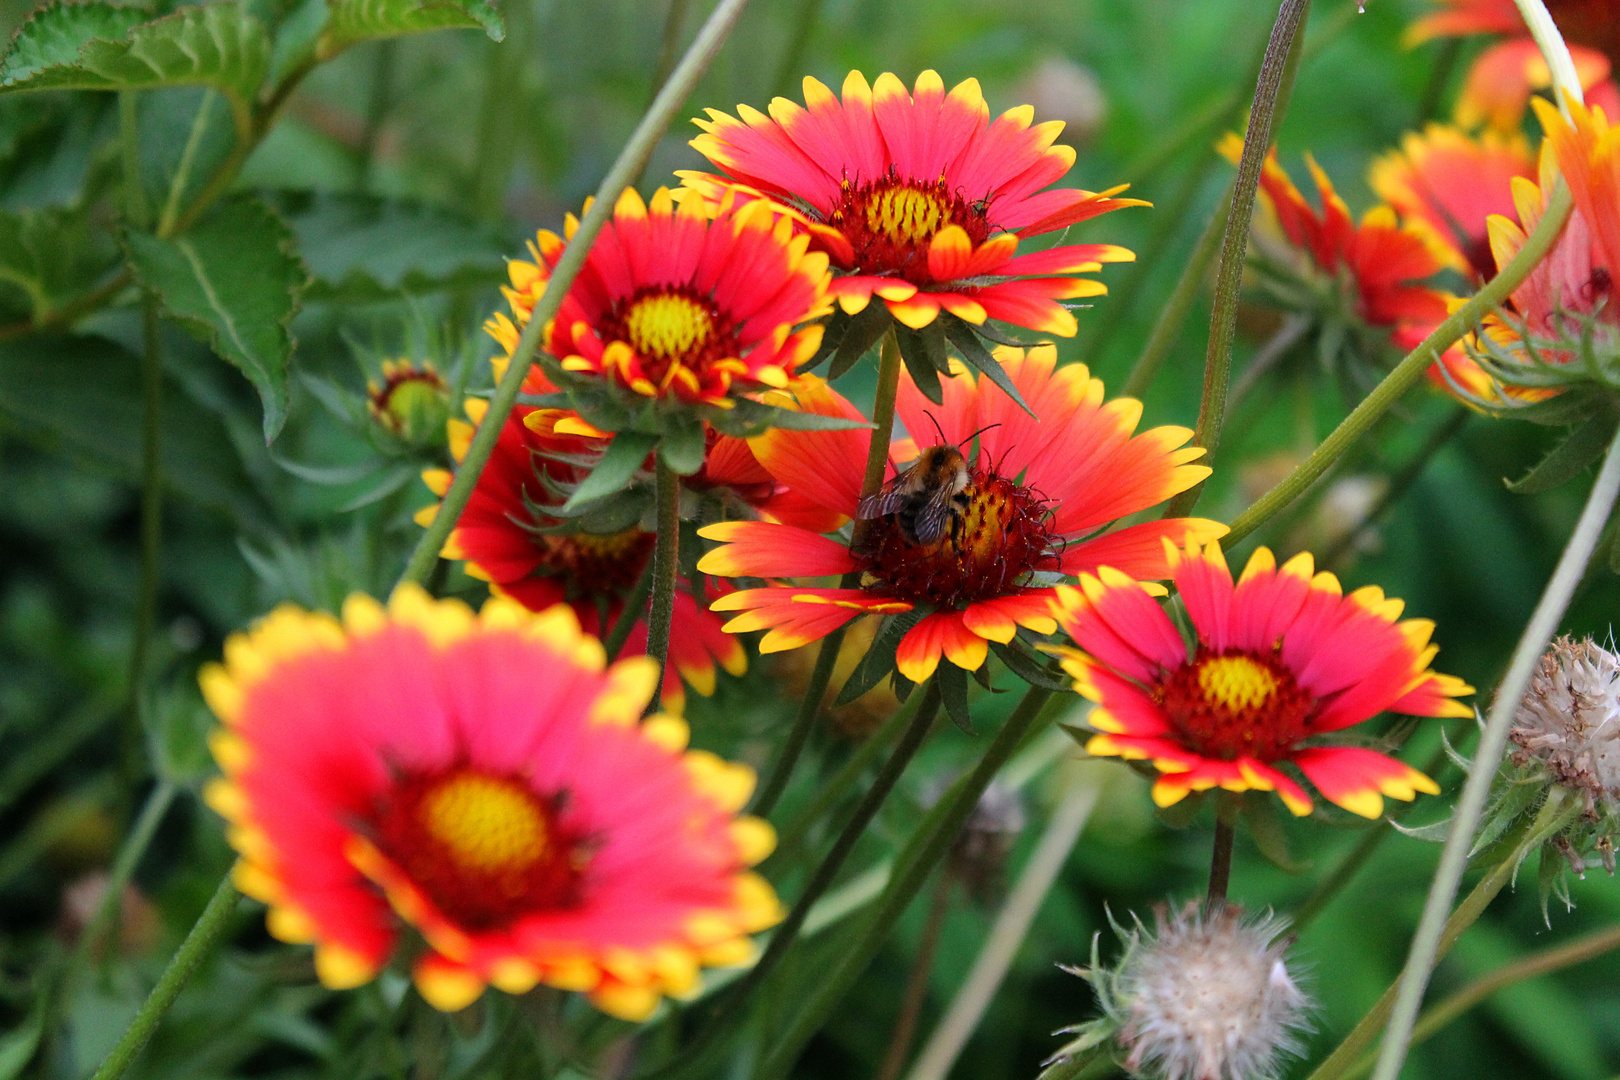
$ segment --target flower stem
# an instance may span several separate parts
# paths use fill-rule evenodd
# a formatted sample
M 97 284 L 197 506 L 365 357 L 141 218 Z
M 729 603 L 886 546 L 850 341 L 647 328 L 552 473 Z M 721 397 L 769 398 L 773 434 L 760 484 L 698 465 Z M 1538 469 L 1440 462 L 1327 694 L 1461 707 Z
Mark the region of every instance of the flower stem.
M 803 808 L 780 830 L 777 850 L 771 859 L 780 859 L 795 849 L 803 840 L 812 825 L 844 794 L 898 732 L 909 716 L 907 710 L 903 707 L 898 709 L 874 732 L 866 737 L 831 777 L 822 783 Z
M 1620 926 L 1611 926 L 1558 947 L 1530 955 L 1480 978 L 1439 1003 L 1426 1012 L 1413 1029 L 1412 1045 L 1425 1041 L 1455 1019 L 1498 991 L 1516 983 L 1586 961 L 1620 946 Z M 1369 1053 L 1347 1072 L 1343 1080 L 1355 1080 L 1371 1071 L 1375 1059 Z
M 1553 191 L 1541 219 L 1512 260 L 1471 299 L 1438 326 L 1380 382 L 1295 470 L 1252 504 L 1234 520 L 1222 544 L 1230 548 L 1299 496 L 1352 446 L 1419 380 L 1431 365 L 1489 312 L 1501 305 L 1549 251 L 1562 230 L 1573 205 L 1567 185 L 1560 179 Z
M 818 1031 L 851 985 L 860 977 L 935 866 L 944 858 L 990 781 L 1030 732 L 1052 692 L 1031 686 L 972 771 L 956 783 L 919 826 L 896 861 L 895 872 L 874 910 L 836 967 L 821 979 L 786 1031 L 753 1072 L 754 1077 L 786 1077 L 804 1044 Z
M 1395 1080 L 1404 1060 L 1407 1046 L 1437 952 L 1444 919 L 1454 897 L 1508 737 L 1510 727 L 1536 663 L 1556 630 L 1620 492 L 1620 438 L 1618 434 L 1611 442 L 1582 514 L 1517 646 L 1481 734 L 1468 777 L 1458 801 L 1441 859 L 1399 984 L 1399 991 L 1374 1077 L 1378 1080 Z
M 822 639 L 817 658 L 791 729 L 772 768 L 771 773 L 748 813 L 765 818 L 773 810 L 787 786 L 794 768 L 815 726 L 847 629 L 841 626 Z
M 891 326 L 885 334 L 881 344 L 877 386 L 872 415 L 873 430 L 870 439 L 861 492 L 863 498 L 876 492 L 882 486 L 890 448 L 899 377 L 902 365 L 896 330 Z
M 125 1072 L 155 1031 L 160 1022 L 203 959 L 210 953 L 228 929 L 239 895 L 228 873 L 221 881 L 212 898 L 178 950 L 129 1027 L 95 1073 L 91 1080 L 115 1080 Z
M 1562 827 L 1579 812 L 1579 804 L 1568 798 L 1563 789 L 1554 787 L 1536 817 L 1523 827 L 1519 840 L 1473 889 L 1444 923 L 1432 961 L 1436 961 L 1448 952 L 1466 929 L 1473 924 L 1498 894 L 1514 877 L 1522 860 L 1552 832 Z M 1401 984 L 1392 985 L 1327 1059 L 1309 1075 L 1308 1080 L 1341 1080 L 1362 1052 L 1372 1043 L 1391 1015 Z
M 151 636 L 155 622 L 161 569 L 163 483 L 160 456 L 161 449 L 163 380 L 158 307 L 156 296 L 143 295 L 144 350 L 142 357 L 143 418 L 140 517 L 141 557 L 137 601 L 126 678 L 125 705 L 121 744 L 121 764 L 126 781 L 134 782 L 144 771 L 144 734 L 142 692 Z
M 426 529 L 398 582 L 424 583 L 462 511 L 520 393 L 544 328 L 553 320 L 597 236 L 610 217 L 620 192 L 639 174 L 656 145 L 719 50 L 749 0 L 720 0 L 632 135 L 598 189 L 594 200 L 558 261 L 511 354 L 511 359 L 433 522 Z
M 1027 935 L 1041 904 L 1054 884 L 1102 792 L 1090 770 L 1070 772 L 1068 788 L 996 919 L 969 973 L 906 1080 L 945 1080 L 961 1051 L 977 1027 Z
M 647 654 L 657 662 L 659 675 L 656 690 L 647 707 L 649 713 L 657 710 L 667 672 L 670 637 L 678 564 L 680 479 L 664 461 L 662 454 L 654 454 L 654 472 L 657 527 L 652 563 L 652 589 L 649 615 Z
M 1229 793 L 1221 792 L 1217 797 L 1217 811 L 1207 895 L 1208 904 L 1214 905 L 1224 902 L 1227 895 L 1236 830 L 1235 823 L 1236 806 L 1234 800 L 1224 797 Z
M 922 1008 L 926 1000 L 929 980 L 955 882 L 950 872 L 941 874 L 934 890 L 927 919 L 912 965 L 893 1032 L 881 1067 L 877 1075 L 878 1080 L 897 1080 L 908 1056 Z
M 1207 349 L 1203 393 L 1193 443 L 1206 449 L 1202 464 L 1213 464 L 1225 415 L 1228 380 L 1238 301 L 1245 267 L 1249 232 L 1260 176 L 1271 140 L 1273 121 L 1284 96 L 1282 92 L 1290 60 L 1310 6 L 1310 0 L 1282 0 L 1261 68 L 1224 228 Z M 1178 495 L 1165 516 L 1183 516 L 1196 503 L 1202 484 Z

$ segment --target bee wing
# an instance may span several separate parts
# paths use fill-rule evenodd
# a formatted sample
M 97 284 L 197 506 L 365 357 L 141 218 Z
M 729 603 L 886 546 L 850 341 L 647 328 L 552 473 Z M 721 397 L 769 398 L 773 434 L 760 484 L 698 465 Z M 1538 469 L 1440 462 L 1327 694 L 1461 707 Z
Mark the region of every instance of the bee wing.
M 914 496 L 899 485 L 907 478 L 903 475 L 888 483 L 877 492 L 860 500 L 857 509 L 857 518 L 863 520 L 877 519 L 898 512 Z
M 913 529 L 917 543 L 924 546 L 932 544 L 939 539 L 952 515 L 955 495 L 949 486 L 943 485 L 932 490 L 917 514 Z

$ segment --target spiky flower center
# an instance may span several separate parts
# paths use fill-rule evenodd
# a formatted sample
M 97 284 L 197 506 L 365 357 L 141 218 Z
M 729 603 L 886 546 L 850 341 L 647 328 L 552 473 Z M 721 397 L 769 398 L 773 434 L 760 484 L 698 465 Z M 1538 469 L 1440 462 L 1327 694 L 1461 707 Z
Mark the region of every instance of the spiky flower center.
M 403 775 L 378 809 L 375 820 L 376 844 L 447 916 L 470 930 L 506 925 L 526 912 L 568 908 L 576 902 L 585 852 L 579 838 L 559 822 L 554 801 L 543 798 L 523 779 L 463 768 L 442 772 Z
M 546 555 L 538 573 L 562 578 L 572 595 L 616 594 L 632 588 L 638 581 L 655 544 L 655 535 L 633 527 L 621 532 L 601 535 L 581 532 L 565 534 L 538 533 L 537 540 Z
M 700 374 L 711 364 L 737 355 L 736 331 L 711 299 L 697 295 L 685 286 L 660 285 L 644 287 L 625 300 L 617 302 L 605 318 L 605 340 L 625 341 L 636 354 L 647 377 L 659 386 L 665 385 L 672 370 L 681 369 Z
M 1224 761 L 1248 756 L 1264 762 L 1283 757 L 1308 734 L 1308 723 L 1316 704 L 1315 698 L 1298 686 L 1292 674 L 1276 656 L 1229 649 L 1219 655 L 1201 646 L 1193 661 L 1166 676 L 1156 694 L 1174 726 L 1197 754 Z
M 932 182 L 903 178 L 894 171 L 874 181 L 842 181 L 840 199 L 827 216 L 827 223 L 842 232 L 854 250 L 854 268 L 865 274 L 894 274 L 919 285 L 933 281 L 927 267 L 927 251 L 934 236 L 950 224 L 963 228 L 974 246 L 981 244 L 992 232 L 984 201 L 968 202 L 961 193 L 951 191 L 943 175 Z
M 954 498 L 951 516 L 938 540 L 926 545 L 916 543 L 906 532 L 898 514 L 871 522 L 859 545 L 853 550 L 866 584 L 911 602 L 947 608 L 1013 593 L 1025 576 L 1036 570 L 1057 570 L 1058 561 L 1050 525 L 1051 512 L 1044 500 L 1028 488 L 980 469 L 967 487 Z

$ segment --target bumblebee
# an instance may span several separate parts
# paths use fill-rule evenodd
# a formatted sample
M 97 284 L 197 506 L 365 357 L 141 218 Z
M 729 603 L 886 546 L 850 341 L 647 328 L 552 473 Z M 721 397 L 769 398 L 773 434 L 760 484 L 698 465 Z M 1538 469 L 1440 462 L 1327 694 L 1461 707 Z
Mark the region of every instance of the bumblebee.
M 938 541 L 964 510 L 959 497 L 971 483 L 971 474 L 964 456 L 954 445 L 936 445 L 922 450 L 914 463 L 887 483 L 877 492 L 860 500 L 856 515 L 861 521 L 892 517 L 903 537 L 914 545 L 926 547 Z

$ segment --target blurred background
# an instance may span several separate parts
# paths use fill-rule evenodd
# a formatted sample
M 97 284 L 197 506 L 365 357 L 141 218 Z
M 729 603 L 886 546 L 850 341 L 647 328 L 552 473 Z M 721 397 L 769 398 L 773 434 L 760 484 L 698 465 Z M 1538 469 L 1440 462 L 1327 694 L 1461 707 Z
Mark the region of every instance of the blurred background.
M 225 635 L 283 600 L 332 607 L 350 590 L 386 591 L 420 532 L 410 515 L 432 499 L 415 474 L 443 457 L 442 428 L 380 433 L 363 400 L 384 359 L 431 360 L 455 386 L 487 386 L 490 346 L 477 327 L 498 304 L 504 261 L 591 193 L 709 5 L 681 0 L 507 0 L 504 44 L 464 30 L 361 45 L 314 72 L 246 166 L 239 184 L 268 194 L 295 232 L 312 280 L 291 330 L 297 341 L 290 422 L 267 449 L 252 388 L 182 332 L 165 337 L 162 578 L 133 755 L 127 682 L 140 556 L 138 309 L 113 307 L 60 336 L 0 339 L 0 1033 L 0 1076 L 84 1077 L 111 1046 L 231 860 L 217 821 L 195 796 L 209 769 L 195 669 L 218 654 Z M 1033 103 L 1038 120 L 1064 119 L 1079 159 L 1068 183 L 1097 190 L 1124 183 L 1154 205 L 1083 224 L 1076 238 L 1127 245 L 1141 260 L 1100 274 L 1109 286 L 1059 352 L 1120 386 L 1232 175 L 1213 142 L 1240 122 L 1275 9 L 1243 0 L 755 0 L 687 109 L 763 106 L 810 74 L 837 88 L 848 70 L 980 79 L 994 109 Z M 1439 669 L 1491 688 L 1577 516 L 1590 477 L 1530 498 L 1504 489 L 1543 454 L 1557 432 L 1468 414 L 1426 385 L 1413 392 L 1321 486 L 1254 537 L 1286 554 L 1308 547 L 1350 587 L 1374 582 L 1438 625 Z M 397 980 L 342 996 L 313 984 L 308 951 L 274 943 L 246 909 L 230 946 L 207 965 L 130 1076 L 190 1078 L 539 1075 L 490 1054 L 491 1020 L 463 1015 L 446 1024 L 412 1011 Z M 1114 765 L 1088 774 L 1109 789 L 953 1076 L 990 1080 L 1033 1077 L 1059 1029 L 1092 1014 L 1090 989 L 1054 965 L 1084 962 L 1106 920 L 1201 894 L 1208 863 L 1208 816 L 1183 829 L 1155 816 L 1143 781 Z M 1357 213 L 1371 205 L 1366 164 L 1425 119 L 1443 115 L 1476 44 L 1401 46 L 1420 0 L 1317 0 L 1278 147 L 1297 180 L 1309 150 Z M 1414 1051 L 1406 1076 L 1428 1080 L 1535 1077 L 1600 1080 L 1620 1074 L 1620 981 L 1609 957 L 1499 992 Z M 1439 846 L 1393 834 L 1301 935 L 1296 950 L 1318 1002 L 1313 1057 L 1332 1047 L 1399 970 Z M 109 204 L 117 117 L 112 94 L 52 93 L 0 98 L 0 208 Z M 1236 404 L 1200 514 L 1227 521 L 1281 477 L 1348 411 L 1347 388 L 1308 363 L 1277 373 Z M 1620 919 L 1615 882 L 1593 875 L 1544 924 L 1530 870 L 1437 970 L 1433 993 L 1448 992 L 1518 956 Z M 929 913 L 924 899 L 798 1067 L 803 1077 L 867 1076 L 882 1058 Z M 1365 822 L 1324 814 L 1285 824 L 1269 858 L 1241 835 L 1231 894 L 1287 916 L 1365 834 Z M 951 893 L 920 1023 L 929 1031 L 981 946 L 997 901 L 1048 817 L 1062 762 L 1020 793 L 1027 823 L 976 895 Z M 153 786 L 152 770 L 178 788 L 121 904 L 119 937 L 80 980 L 58 988 L 46 974 L 83 929 L 117 847 Z M 687 704 L 696 742 L 760 764 L 789 719 L 770 687 L 781 665 L 762 664 Z M 937 785 L 977 749 L 953 728 L 938 736 L 851 864 L 852 877 L 906 833 Z M 1205 288 L 1145 398 L 1147 424 L 1195 421 L 1209 309 Z M 171 163 L 207 93 L 179 89 L 141 95 L 155 176 Z M 1620 589 L 1602 554 L 1564 625 L 1607 641 Z M 654 154 L 644 191 L 702 164 L 681 121 Z M 1277 314 L 1247 307 L 1239 324 L 1238 371 L 1277 328 Z M 1439 752 L 1441 727 L 1466 751 L 1469 722 L 1423 723 L 1405 757 L 1420 765 Z M 850 717 L 818 736 L 817 753 L 833 761 L 871 722 Z M 1450 797 L 1420 803 L 1405 820 L 1420 825 L 1444 817 Z M 0 26 L 9 36 L 31 5 L 2 0 Z M 992 717 L 1015 695 L 984 695 L 978 707 Z M 479 584 L 452 572 L 445 588 L 474 596 Z M 1435 775 L 1453 792 L 1461 773 L 1442 759 Z M 94 234 L 82 254 L 94 263 L 110 240 Z M 397 1028 L 409 1060 L 383 1045 Z

